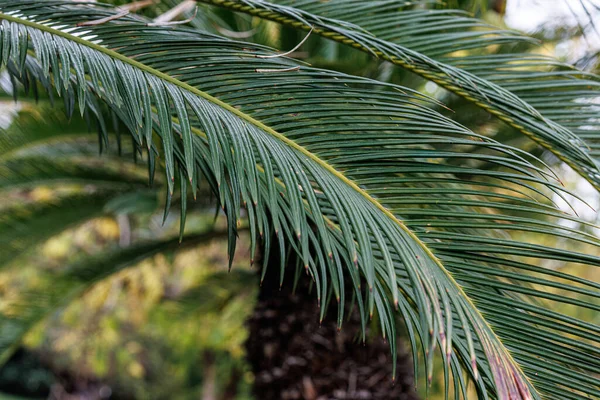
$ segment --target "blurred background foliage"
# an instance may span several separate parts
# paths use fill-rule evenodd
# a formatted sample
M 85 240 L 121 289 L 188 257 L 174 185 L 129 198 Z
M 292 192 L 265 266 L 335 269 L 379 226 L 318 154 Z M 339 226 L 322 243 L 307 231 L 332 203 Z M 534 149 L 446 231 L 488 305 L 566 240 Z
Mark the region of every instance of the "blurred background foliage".
M 242 234 L 232 269 L 229 273 L 223 216 L 215 209 L 208 190 L 182 202 L 177 189 L 169 215 L 165 215 L 163 178 L 148 185 L 148 167 L 118 123 L 91 127 L 88 116 L 68 115 L 69 105 L 62 105 L 62 99 L 24 97 L 27 88 L 19 87 L 2 75 L 0 101 L 0 332 L 0 362 L 0 398 L 118 399 L 250 399 L 253 376 L 245 359 L 246 321 L 253 312 L 259 290 L 255 273 L 251 271 L 246 237 Z M 568 188 L 581 195 L 597 211 L 600 200 L 582 179 L 534 143 L 480 109 L 427 81 L 366 54 L 312 35 L 292 56 L 312 65 L 408 86 L 425 92 L 447 105 L 438 109 L 469 128 L 535 154 L 554 167 Z M 285 50 L 295 47 L 305 35 L 273 23 L 203 5 L 181 0 L 163 0 L 136 11 L 155 18 L 184 3 L 176 18 L 193 18 L 191 24 L 200 29 Z M 591 37 L 595 34 L 593 21 L 577 17 L 576 22 L 538 26 L 530 33 L 544 40 L 543 50 L 590 71 L 598 71 L 598 56 Z M 493 24 L 505 26 L 506 0 L 447 0 L 438 7 L 458 7 L 470 11 Z M 594 281 L 591 269 L 578 271 L 578 266 L 556 261 L 550 268 Z M 580 319 L 599 321 L 591 310 L 559 304 Z M 179 245 L 180 220 L 178 210 L 184 206 L 188 211 L 183 240 Z M 591 222 L 598 222 L 596 211 L 577 210 Z M 499 53 L 515 51 L 514 46 L 498 46 L 486 50 Z M 443 376 L 436 376 L 433 383 L 434 390 L 443 386 Z M 581 48 L 576 52 L 560 51 L 576 44 Z M 111 119 L 107 111 L 97 104 L 95 110 Z M 13 346 L 15 338 L 22 338 L 18 347 Z M 594 229 L 588 226 L 577 226 L 585 231 Z M 552 200 L 562 205 L 560 197 Z
M 131 143 L 109 131 L 109 147 L 98 153 L 98 137 L 88 132 L 85 119 L 75 115 L 68 119 L 62 107 L 51 107 L 47 98 L 36 104 L 22 98 L 15 106 L 6 95 L 2 104 L 11 104 L 10 119 L 0 138 L 0 237 L 3 244 L 0 272 L 0 351 L 10 357 L 0 372 L 0 390 L 14 395 L 67 398 L 67 392 L 87 398 L 247 398 L 252 377 L 244 361 L 245 321 L 253 309 L 258 288 L 255 275 L 249 271 L 249 256 L 240 245 L 231 274 L 228 269 L 225 223 L 210 205 L 210 198 L 189 205 L 185 235 L 180 246 L 178 204 L 164 217 L 164 191 L 159 183 L 149 186 L 145 160 L 134 160 Z M 21 348 L 6 348 L 23 334 Z

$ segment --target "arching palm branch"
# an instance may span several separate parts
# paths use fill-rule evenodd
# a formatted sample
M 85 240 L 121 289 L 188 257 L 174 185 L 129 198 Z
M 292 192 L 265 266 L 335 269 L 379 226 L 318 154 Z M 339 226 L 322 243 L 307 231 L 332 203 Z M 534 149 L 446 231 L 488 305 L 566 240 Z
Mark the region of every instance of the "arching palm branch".
M 403 316 L 415 355 L 420 345 L 429 379 L 432 375 L 434 350 L 440 347 L 446 378 L 452 378 L 457 397 L 467 397 L 464 372 L 474 381 L 480 398 L 508 399 L 575 398 L 600 395 L 596 375 L 600 368 L 598 350 L 590 343 L 600 338 L 598 326 L 554 311 L 551 305 L 561 303 L 598 311 L 599 284 L 537 265 L 540 259 L 599 267 L 600 257 L 575 249 L 599 247 L 597 237 L 560 223 L 563 219 L 585 223 L 558 210 L 550 199 L 552 195 L 570 198 L 548 170 L 525 153 L 477 134 L 431 110 L 429 100 L 410 89 L 305 66 L 285 57 L 270 57 L 271 49 L 184 28 L 152 26 L 143 17 L 122 14 L 107 6 L 56 1 L 0 0 L 2 62 L 14 77 L 31 87 L 36 82 L 50 92 L 54 88 L 65 100 L 68 111 L 94 109 L 99 99 L 106 103 L 131 132 L 137 146 L 147 150 L 151 175 L 159 153 L 164 163 L 169 197 L 179 180 L 182 200 L 206 179 L 227 215 L 231 254 L 235 248 L 236 229 L 242 218 L 248 219 L 253 255 L 259 245 L 268 252 L 295 253 L 316 284 L 319 300 L 333 293 L 338 302 L 338 320 L 341 325 L 347 300 L 354 294 L 364 323 L 376 315 L 395 355 L 395 314 Z M 413 51 L 371 37 L 367 32 L 339 18 L 369 16 L 372 3 L 395 10 L 399 2 L 360 3 L 347 10 L 337 2 L 302 2 L 310 11 L 329 10 L 338 21 L 262 2 L 214 2 L 303 27 L 345 42 L 378 43 L 380 55 L 403 49 L 390 58 L 468 97 L 510 123 L 537 138 L 592 180 L 596 165 L 587 150 L 569 140 L 576 138 L 567 128 L 543 116 L 509 90 Z M 500 43 L 508 35 L 452 34 L 446 38 L 459 40 L 453 50 L 471 48 L 474 43 Z M 440 14 L 449 27 L 478 25 L 474 21 L 451 12 Z M 517 74 L 508 60 L 514 80 L 561 75 L 548 72 Z M 500 56 L 480 57 L 473 67 L 486 72 Z M 589 117 L 575 101 L 569 114 L 579 123 Z M 428 29 L 421 23 L 426 48 L 440 41 L 443 35 L 428 36 Z M 284 261 L 278 266 L 263 264 L 263 273 L 286 274 Z M 563 242 L 564 248 L 543 245 L 543 237 Z M 401 24 L 403 30 L 390 36 L 406 35 L 417 27 Z M 416 12 L 407 14 L 408 22 L 422 21 Z M 495 165 L 497 169 L 479 168 L 480 161 Z M 583 74 L 568 72 L 569 82 Z M 345 293 L 348 280 L 354 293 Z M 526 93 L 535 85 L 524 83 Z

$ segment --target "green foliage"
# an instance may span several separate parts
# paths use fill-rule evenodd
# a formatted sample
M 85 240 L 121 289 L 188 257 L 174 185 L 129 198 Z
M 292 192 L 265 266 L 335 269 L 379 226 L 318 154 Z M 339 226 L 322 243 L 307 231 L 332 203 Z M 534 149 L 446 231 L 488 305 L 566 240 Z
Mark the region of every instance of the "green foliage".
M 183 229 L 190 194 L 196 198 L 201 182 L 207 183 L 226 214 L 231 261 L 242 218 L 248 221 L 252 260 L 259 250 L 280 252 L 281 265 L 263 265 L 263 273 L 286 273 L 285 254 L 295 253 L 314 281 L 320 301 L 332 296 L 338 300 L 338 323 L 342 324 L 346 302 L 355 297 L 364 325 L 375 316 L 396 355 L 396 314 L 403 316 L 414 353 L 422 355 L 428 381 L 432 380 L 435 349 L 440 349 L 447 393 L 453 385 L 456 398 L 467 398 L 466 376 L 472 379 L 480 398 L 519 399 L 598 397 L 599 352 L 589 343 L 600 339 L 598 325 L 556 311 L 554 303 L 599 312 L 599 284 L 543 266 L 545 262 L 567 262 L 592 269 L 600 266 L 600 258 L 588 249 L 598 249 L 598 237 L 563 222 L 587 223 L 558 209 L 552 201 L 553 195 L 577 203 L 575 196 L 564 189 L 545 165 L 525 152 L 472 131 L 431 109 L 441 105 L 409 88 L 311 67 L 282 56 L 274 57 L 269 47 L 227 39 L 195 29 L 148 25 L 147 18 L 131 14 L 106 23 L 81 23 L 113 16 L 118 12 L 109 6 L 56 1 L 0 0 L 0 60 L 16 81 L 62 95 L 68 115 L 78 110 L 99 123 L 101 143 L 108 137 L 100 105 L 103 101 L 130 132 L 137 152 L 145 148 L 151 179 L 158 164 L 165 172 L 168 208 L 178 187 Z M 539 142 L 593 182 L 597 184 L 596 138 L 594 108 L 584 101 L 597 96 L 598 78 L 538 55 L 490 53 L 485 49 L 510 42 L 531 42 L 527 37 L 487 26 L 459 11 L 415 9 L 412 2 L 313 1 L 269 3 L 250 0 L 206 2 L 313 32 L 386 59 L 459 94 Z M 109 267 L 101 257 L 86 274 L 76 276 L 84 284 Z M 139 254 L 157 248 L 154 244 L 124 251 Z M 7 180 L 20 181 L 18 174 L 9 171 Z M 43 175 L 32 168 L 35 179 Z
M 85 279 L 85 291 L 78 301 L 70 303 L 61 313 L 50 318 L 44 331 L 29 337 L 27 344 L 52 354 L 54 369 L 69 370 L 76 366 L 81 372 L 107 383 L 122 395 L 131 395 L 137 398 L 198 398 L 207 379 L 207 370 L 211 368 L 217 369 L 220 375 L 215 381 L 218 393 L 223 393 L 228 385 L 238 386 L 238 398 L 245 398 L 243 392 L 251 382 L 244 363 L 243 343 L 246 338 L 245 319 L 252 311 L 257 288 L 254 275 L 244 270 L 244 266 L 235 263 L 239 270 L 231 276 L 226 272 L 226 259 L 214 262 L 212 256 L 225 253 L 226 245 L 213 236 L 213 246 L 195 240 L 171 254 L 163 248 L 156 248 L 158 255 L 152 256 L 133 245 L 129 251 L 139 253 L 141 259 L 116 273 L 122 267 L 110 262 L 112 258 L 99 255 L 95 258 L 106 261 L 105 269 L 95 268 L 106 276 L 93 286 L 91 279 Z M 53 271 L 51 283 L 65 274 Z M 50 304 L 48 309 L 57 309 Z
M 599 110 L 590 102 L 599 94 L 600 80 L 596 75 L 585 73 L 544 55 L 521 52 L 505 54 L 492 54 L 488 49 L 494 46 L 509 44 L 534 43 L 531 38 L 512 31 L 500 29 L 471 17 L 462 10 L 433 10 L 414 6 L 414 2 L 401 0 L 386 3 L 342 0 L 323 2 L 315 0 L 298 3 L 293 0 L 285 0 L 272 3 L 252 0 L 246 1 L 202 0 L 203 3 L 212 4 L 247 13 L 305 30 L 314 28 L 314 32 L 328 38 L 354 47 L 391 62 L 428 79 L 476 104 L 528 136 L 557 155 L 600 189 L 600 178 L 598 162 L 597 121 L 592 118 Z
M 61 110 L 50 109 L 43 101 L 38 108 L 27 102 L 19 103 L 20 110 L 0 141 L 0 189 L 3 194 L 3 207 L 0 211 L 2 239 L 0 286 L 0 359 L 3 364 L 22 343 L 52 358 L 51 366 L 56 371 L 77 369 L 80 373 L 107 382 L 119 393 L 139 397 L 197 398 L 201 392 L 206 370 L 197 368 L 199 364 L 209 367 L 204 359 L 209 353 L 217 373 L 216 391 L 223 394 L 227 385 L 237 386 L 238 399 L 248 398 L 249 377 L 243 359 L 244 321 L 252 310 L 257 288 L 252 274 L 239 270 L 227 281 L 219 271 L 226 268 L 227 260 L 212 255 L 226 252 L 221 222 L 214 223 L 212 211 L 207 211 L 203 202 L 194 203 L 190 210 L 188 234 L 181 245 L 169 217 L 159 235 L 147 229 L 135 229 L 135 223 L 148 225 L 159 207 L 157 196 L 162 186 L 148 188 L 146 168 L 133 162 L 130 154 L 118 158 L 115 135 L 111 133 L 108 154 L 99 155 L 96 136 L 86 132 L 84 120 L 76 116 L 68 122 Z M 96 218 L 111 215 L 129 221 L 133 244 L 115 244 L 124 228 L 108 218 Z M 35 388 L 40 372 L 31 368 L 18 385 Z M 0 376 L 0 385 L 10 379 L 22 364 L 10 364 Z M 106 304 L 119 286 L 119 301 L 128 305 L 116 309 Z M 45 129 L 41 121 L 52 122 L 52 129 Z M 209 244 L 220 240 L 222 244 L 211 250 Z M 42 368 L 45 380 L 53 377 Z M 134 284 L 140 280 L 140 287 L 134 291 Z

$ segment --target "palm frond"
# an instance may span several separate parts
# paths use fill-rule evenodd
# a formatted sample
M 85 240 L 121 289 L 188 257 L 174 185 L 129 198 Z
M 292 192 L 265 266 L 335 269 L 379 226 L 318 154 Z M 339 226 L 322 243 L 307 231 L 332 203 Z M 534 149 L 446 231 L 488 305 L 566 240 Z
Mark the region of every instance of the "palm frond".
M 436 2 L 399 0 L 389 1 L 336 0 L 324 2 L 319 0 L 285 0 L 270 2 L 259 0 L 201 0 L 200 2 L 246 13 L 300 29 L 310 30 L 322 36 L 351 46 L 393 63 L 436 83 L 481 107 L 551 151 L 600 190 L 600 141 L 598 135 L 598 108 L 594 101 L 600 91 L 600 79 L 597 75 L 580 71 L 551 57 L 530 52 L 494 54 L 487 50 L 494 46 L 516 46 L 536 41 L 517 32 L 497 28 L 473 17 L 461 10 L 431 9 L 426 8 Z
M 101 25 L 78 27 L 79 22 L 104 18 L 117 12 L 104 6 L 54 1 L 0 0 L 2 60 L 16 78 L 55 88 L 70 104 L 79 104 L 81 110 L 95 96 L 107 102 L 132 133 L 138 146 L 147 148 L 152 164 L 159 142 L 171 196 L 176 178 L 181 182 L 182 198 L 186 198 L 187 184 L 196 192 L 198 183 L 207 178 L 227 215 L 231 253 L 235 247 L 235 234 L 244 208 L 249 224 L 253 255 L 260 242 L 267 254 L 275 247 L 283 254 L 295 252 L 314 281 L 323 302 L 332 290 L 339 303 L 338 320 L 341 325 L 346 301 L 345 279 L 351 279 L 364 323 L 376 314 L 395 354 L 395 307 L 404 318 L 414 349 L 421 342 L 428 376 L 431 380 L 434 349 L 441 348 L 446 376 L 451 376 L 458 394 L 467 397 L 463 371 L 473 379 L 481 398 L 532 399 L 556 396 L 598 395 L 598 379 L 589 375 L 598 371 L 600 360 L 588 341 L 600 339 L 599 327 L 552 310 L 547 300 L 598 311 L 599 284 L 537 266 L 535 260 L 564 261 L 598 267 L 600 258 L 575 249 L 599 246 L 598 238 L 557 223 L 563 219 L 579 220 L 560 212 L 546 198 L 553 194 L 567 196 L 548 171 L 535 166 L 517 150 L 471 132 L 427 107 L 426 100 L 408 89 L 308 67 L 285 58 L 259 58 L 272 50 L 188 29 L 147 26 L 147 21 L 133 14 Z M 546 246 L 522 235 L 533 232 L 565 243 L 565 250 Z M 481 158 L 502 168 L 498 172 L 474 167 Z M 483 148 L 487 152 L 469 153 L 464 148 Z M 286 270 L 283 260 L 280 269 L 281 279 Z M 559 274 L 561 284 L 549 280 Z

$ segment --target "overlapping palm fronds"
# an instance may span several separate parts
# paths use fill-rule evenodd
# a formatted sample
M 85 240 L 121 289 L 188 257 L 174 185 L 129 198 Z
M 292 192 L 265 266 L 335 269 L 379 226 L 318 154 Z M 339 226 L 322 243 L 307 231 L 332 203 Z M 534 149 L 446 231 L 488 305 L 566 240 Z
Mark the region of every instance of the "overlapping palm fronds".
M 517 399 L 570 398 L 600 395 L 596 373 L 600 370 L 599 352 L 590 342 L 600 339 L 597 325 L 561 314 L 550 307 L 557 302 L 598 311 L 599 284 L 538 266 L 536 260 L 554 260 L 599 267 L 600 257 L 575 251 L 579 246 L 599 246 L 598 238 L 558 222 L 578 218 L 561 212 L 548 199 L 552 194 L 568 197 L 549 171 L 535 166 L 527 154 L 472 132 L 430 109 L 426 98 L 405 88 L 309 67 L 283 57 L 269 57 L 271 49 L 184 28 L 152 26 L 143 18 L 131 14 L 103 23 L 81 25 L 86 21 L 100 21 L 118 13 L 112 7 L 56 1 L 0 0 L 2 62 L 16 79 L 59 92 L 71 110 L 104 101 L 130 130 L 138 148 L 146 148 L 152 172 L 159 154 L 164 165 L 169 197 L 178 179 L 184 200 L 189 190 L 196 193 L 200 181 L 208 181 L 227 216 L 231 254 L 234 250 L 237 227 L 243 217 L 248 219 L 253 255 L 259 245 L 266 251 L 295 252 L 316 284 L 319 299 L 325 301 L 331 292 L 338 303 L 338 320 L 341 325 L 347 301 L 354 295 L 364 323 L 376 316 L 395 353 L 396 313 L 404 318 L 415 355 L 421 345 L 428 377 L 432 376 L 434 350 L 440 347 L 447 380 L 452 379 L 457 398 L 468 396 L 464 372 L 474 381 L 480 398 Z M 533 108 L 504 89 L 477 84 L 480 99 L 500 96 L 510 115 L 552 143 L 552 148 L 587 172 L 596 168 L 587 151 L 571 143 L 566 129 L 536 113 Z M 562 249 L 546 246 L 517 233 L 533 233 L 565 242 Z M 280 266 L 263 265 L 263 273 L 286 274 L 284 256 Z M 297 23 L 325 33 L 323 18 Z M 364 3 L 336 15 L 370 15 L 360 11 Z M 499 166 L 497 170 L 477 168 L 480 160 Z M 301 3 L 324 9 L 339 2 Z M 474 24 L 450 13 L 456 24 Z M 306 20 L 306 14 L 294 13 L 294 19 Z M 349 279 L 354 293 L 345 293 Z
M 474 18 L 463 10 L 429 9 L 437 2 L 400 0 L 386 1 L 336 0 L 324 2 L 317 0 L 286 0 L 270 2 L 259 0 L 201 0 L 201 2 L 239 11 L 301 29 L 307 30 L 364 51 L 400 66 L 430 80 L 478 105 L 547 148 L 581 174 L 598 189 L 600 188 L 600 147 L 597 116 L 599 109 L 593 102 L 600 92 L 600 79 L 597 75 L 580 71 L 548 56 L 520 50 L 501 54 L 492 54 L 488 49 L 498 46 L 512 45 L 515 49 L 534 40 L 517 32 L 500 29 Z

